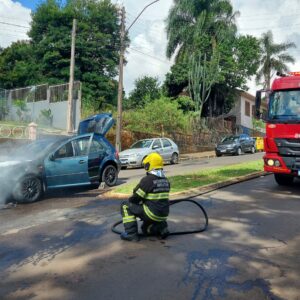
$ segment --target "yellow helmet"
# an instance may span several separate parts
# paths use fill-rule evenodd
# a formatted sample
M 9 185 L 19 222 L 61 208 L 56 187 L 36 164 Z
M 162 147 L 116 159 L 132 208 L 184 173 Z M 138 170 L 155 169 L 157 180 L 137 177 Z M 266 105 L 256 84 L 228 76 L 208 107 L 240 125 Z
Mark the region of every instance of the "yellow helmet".
M 144 167 L 147 172 L 148 172 L 154 169 L 159 169 L 163 168 L 163 159 L 159 154 L 155 152 L 148 155 L 143 161 Z

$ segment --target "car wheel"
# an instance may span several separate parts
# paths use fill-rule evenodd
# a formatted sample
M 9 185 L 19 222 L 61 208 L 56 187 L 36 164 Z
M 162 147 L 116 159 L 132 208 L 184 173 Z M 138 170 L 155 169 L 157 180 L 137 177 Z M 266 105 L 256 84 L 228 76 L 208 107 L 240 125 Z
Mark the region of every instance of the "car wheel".
M 126 170 L 127 168 L 127 166 L 121 166 L 121 170 Z
M 251 148 L 251 152 L 253 155 L 256 151 L 255 152 L 255 147 L 253 145 Z
M 221 157 L 223 155 L 221 153 L 217 152 L 216 153 L 216 157 Z
M 238 149 L 237 147 L 236 154 L 237 156 L 238 154 L 238 156 L 242 154 L 242 151 L 240 147 Z
M 289 175 L 279 174 L 274 174 L 275 181 L 276 181 L 278 185 L 282 185 L 287 186 L 292 184 L 294 180 L 294 177 Z
M 170 163 L 173 164 L 178 164 L 179 159 L 177 158 L 179 158 L 177 153 L 173 153 L 171 157 Z
M 33 175 L 29 175 L 24 177 L 17 183 L 13 192 L 13 196 L 16 201 L 20 203 L 31 203 L 36 201 L 40 199 L 43 193 L 43 188 L 41 180 L 37 177 Z
M 107 165 L 104 169 L 102 173 L 102 180 L 100 180 L 106 184 L 106 185 L 110 187 L 115 185 L 117 181 L 118 177 L 118 173 L 116 167 L 112 165 Z

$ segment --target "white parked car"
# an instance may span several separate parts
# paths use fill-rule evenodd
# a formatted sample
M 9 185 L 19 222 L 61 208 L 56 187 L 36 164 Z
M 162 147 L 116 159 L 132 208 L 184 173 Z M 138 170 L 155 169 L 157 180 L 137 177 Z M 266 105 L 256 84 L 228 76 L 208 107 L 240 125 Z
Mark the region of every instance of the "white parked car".
M 163 158 L 164 162 L 169 162 L 172 164 L 178 163 L 179 157 L 179 151 L 178 147 L 171 139 L 167 138 L 154 138 L 150 139 L 146 139 L 140 140 L 133 144 L 130 148 L 119 153 L 119 158 L 121 162 L 121 165 L 123 169 L 129 166 L 138 167 L 143 167 L 143 161 L 145 157 L 151 153 L 156 152 L 160 154 Z

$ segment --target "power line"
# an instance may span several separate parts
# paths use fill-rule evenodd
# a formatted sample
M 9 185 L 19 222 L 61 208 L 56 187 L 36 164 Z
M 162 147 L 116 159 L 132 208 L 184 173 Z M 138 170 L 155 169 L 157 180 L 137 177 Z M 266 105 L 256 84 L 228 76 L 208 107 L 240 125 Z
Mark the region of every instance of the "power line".
M 173 64 L 169 61 L 166 61 L 154 56 L 147 53 L 145 53 L 137 49 L 130 47 L 128 48 L 133 51 L 144 55 L 156 60 L 166 64 L 169 65 Z
M 20 21 L 20 19 L 18 18 L 14 18 L 3 16 L 0 15 L 0 18 L 11 20 Z M 22 21 L 28 23 L 30 20 L 24 20 Z
M 30 27 L 17 24 L 4 22 L 0 21 L 0 24 L 9 25 L 9 26 L 13 26 L 17 27 L 30 29 Z

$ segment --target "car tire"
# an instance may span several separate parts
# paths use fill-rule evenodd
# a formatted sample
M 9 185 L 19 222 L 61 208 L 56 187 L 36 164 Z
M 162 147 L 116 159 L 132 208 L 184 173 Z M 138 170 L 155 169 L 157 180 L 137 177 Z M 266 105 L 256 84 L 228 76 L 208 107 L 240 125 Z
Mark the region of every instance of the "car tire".
M 116 167 L 112 165 L 106 165 L 102 173 L 101 179 L 101 183 L 102 182 L 106 183 L 104 184 L 110 187 L 113 186 L 117 183 L 118 177 L 118 173 Z
M 221 157 L 223 155 L 217 152 L 215 153 L 216 155 L 216 157 Z
M 174 152 L 171 157 L 170 163 L 173 164 L 178 164 L 179 160 L 179 158 L 178 154 Z
M 251 149 L 251 154 L 255 154 L 256 150 L 254 146 L 252 146 Z
M 242 154 L 242 151 L 240 147 L 238 149 L 237 147 L 236 154 L 238 156 Z
M 127 166 L 121 166 L 121 170 L 126 170 L 127 168 Z
M 43 185 L 41 179 L 34 175 L 27 175 L 22 178 L 19 181 L 16 185 L 14 189 L 12 194 L 14 199 L 19 203 L 31 203 L 37 201 L 42 197 L 43 191 Z
M 278 185 L 280 185 L 287 186 L 292 185 L 293 181 L 294 181 L 294 177 L 289 175 L 279 174 L 274 174 L 275 181 L 276 181 Z

